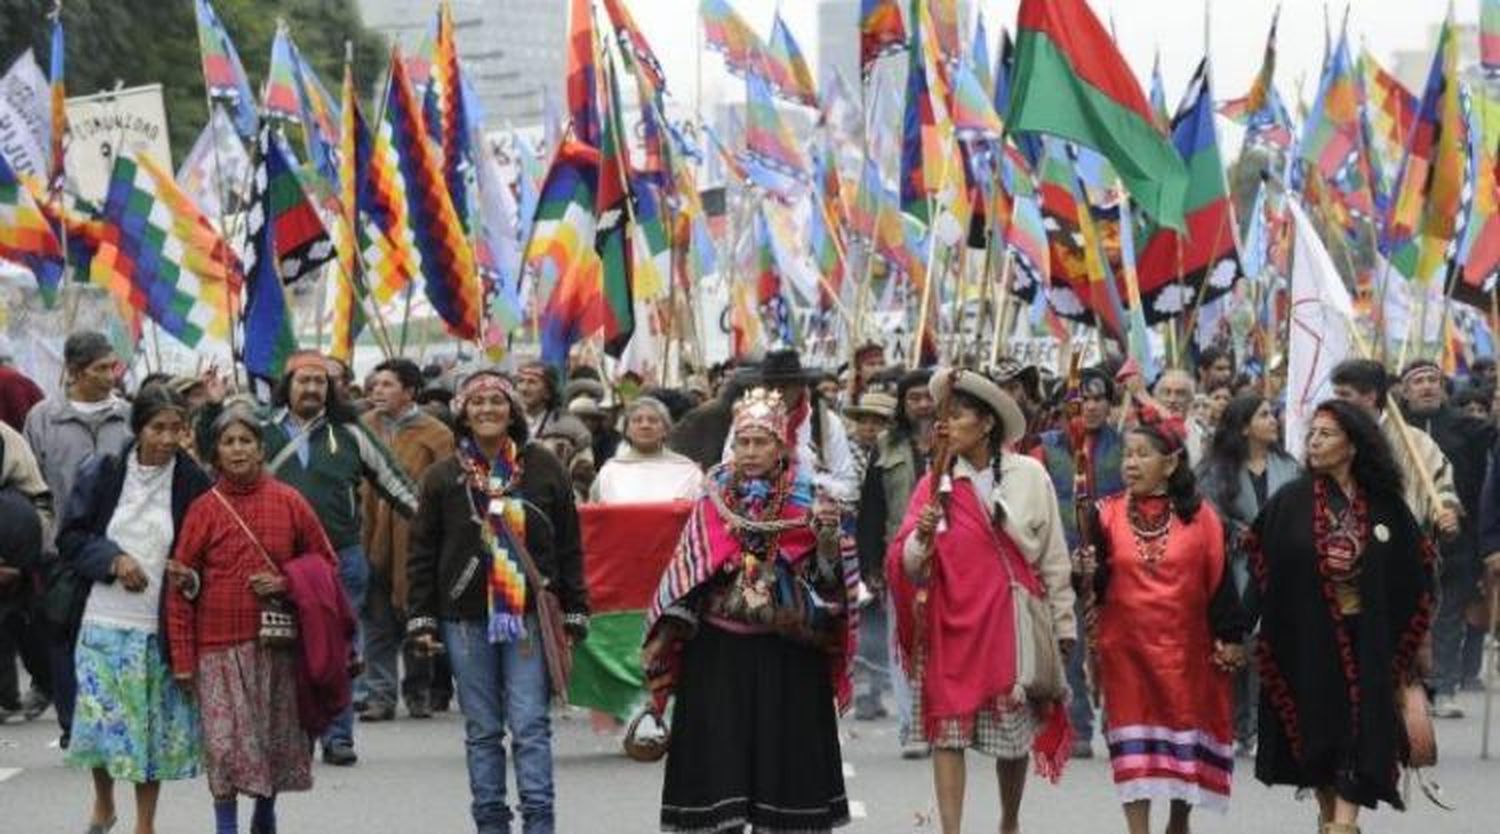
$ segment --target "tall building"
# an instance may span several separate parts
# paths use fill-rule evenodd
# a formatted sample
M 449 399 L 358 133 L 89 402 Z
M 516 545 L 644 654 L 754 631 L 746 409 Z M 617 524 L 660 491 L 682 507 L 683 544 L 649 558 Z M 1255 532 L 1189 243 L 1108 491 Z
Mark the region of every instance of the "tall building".
M 860 4 L 858 0 L 823 0 L 818 8 L 817 59 L 818 63 L 817 74 L 820 91 L 832 83 L 834 68 L 851 85 L 857 85 L 859 77 L 859 49 L 860 43 L 859 24 Z
M 506 126 L 525 127 L 542 123 L 545 95 L 561 101 L 564 82 L 568 4 L 560 0 L 452 0 L 458 49 L 468 79 L 475 89 L 490 130 Z M 438 4 L 405 0 L 358 0 L 364 22 L 398 44 L 407 54 L 420 48 L 431 29 Z

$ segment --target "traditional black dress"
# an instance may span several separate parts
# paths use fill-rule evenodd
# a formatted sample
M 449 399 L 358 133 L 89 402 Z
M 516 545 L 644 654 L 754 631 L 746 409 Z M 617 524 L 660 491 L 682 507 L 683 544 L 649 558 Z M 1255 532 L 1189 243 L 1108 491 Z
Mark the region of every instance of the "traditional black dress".
M 1256 777 L 1265 784 L 1304 788 L 1333 787 L 1341 798 L 1373 809 L 1381 801 L 1402 809 L 1397 782 L 1407 742 L 1397 703 L 1397 689 L 1415 676 L 1414 661 L 1432 620 L 1434 549 L 1395 490 L 1359 490 L 1347 498 L 1330 478 L 1306 475 L 1286 485 L 1266 503 L 1252 527 L 1256 544 L 1250 549 L 1253 577 L 1248 604 L 1261 621 L 1256 657 L 1262 677 Z

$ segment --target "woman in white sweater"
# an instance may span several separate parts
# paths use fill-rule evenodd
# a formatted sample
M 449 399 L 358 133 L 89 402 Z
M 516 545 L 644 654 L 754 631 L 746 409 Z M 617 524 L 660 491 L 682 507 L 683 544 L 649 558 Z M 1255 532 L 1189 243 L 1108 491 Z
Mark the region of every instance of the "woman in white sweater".
M 655 398 L 642 396 L 632 401 L 625 411 L 625 442 L 620 449 L 601 469 L 591 489 L 591 501 L 608 504 L 664 502 L 695 499 L 700 493 L 703 475 L 693 460 L 665 448 L 665 440 L 671 428 L 670 414 L 665 405 Z

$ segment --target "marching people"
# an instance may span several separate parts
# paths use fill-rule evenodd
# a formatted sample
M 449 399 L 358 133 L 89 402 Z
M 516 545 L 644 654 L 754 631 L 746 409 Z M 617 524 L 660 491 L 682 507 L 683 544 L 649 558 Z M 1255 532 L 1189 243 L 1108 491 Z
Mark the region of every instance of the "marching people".
M 1197 473 L 1201 494 L 1212 504 L 1224 528 L 1228 568 L 1238 597 L 1245 600 L 1251 579 L 1249 557 L 1244 545 L 1249 528 L 1270 497 L 1301 474 L 1301 466 L 1281 448 L 1281 425 L 1271 403 L 1257 394 L 1244 394 L 1231 401 L 1219 423 Z M 1258 674 L 1254 664 L 1246 664 L 1234 674 L 1234 725 L 1237 756 L 1253 756 L 1258 716 Z
M 237 796 L 243 793 L 254 798 L 251 834 L 275 834 L 275 805 L 278 794 L 312 789 L 312 738 L 348 708 L 350 657 L 333 657 L 345 681 L 340 697 L 318 697 L 307 689 L 312 682 L 298 676 L 300 643 L 319 634 L 300 602 L 292 615 L 296 570 L 313 571 L 321 559 L 327 579 L 316 587 L 316 608 L 343 611 L 352 635 L 353 614 L 333 577 L 337 558 L 312 505 L 294 488 L 272 477 L 267 467 L 263 422 L 250 408 L 237 402 L 221 410 L 208 433 L 217 481 L 188 507 L 173 550 L 173 576 L 185 576 L 183 588 L 166 594 L 166 613 L 171 666 L 175 682 L 196 700 L 202 734 L 203 764 L 213 802 L 217 834 L 238 832 Z
M 652 397 L 639 395 L 624 410 L 624 439 L 616 454 L 604 463 L 591 487 L 590 500 L 608 504 L 692 500 L 698 497 L 704 475 L 693 461 L 667 448 L 664 443 L 672 428 L 672 418 L 665 404 Z
M 862 616 L 884 624 L 887 649 L 886 665 L 898 721 L 898 740 L 903 758 L 926 757 L 930 748 L 913 730 L 911 691 L 896 654 L 894 607 L 888 592 L 885 557 L 901 526 L 914 488 L 930 466 L 937 410 L 929 388 L 932 371 L 918 368 L 901 376 L 895 388 L 895 412 L 891 428 L 879 440 L 862 485 L 862 497 L 856 519 L 856 541 L 865 587 L 882 605 L 862 608 Z M 878 710 L 866 698 L 865 708 Z
M 456 453 L 430 467 L 422 478 L 420 509 L 412 522 L 408 566 L 408 633 L 422 653 L 445 652 L 453 670 L 465 723 L 465 744 L 474 822 L 479 834 L 509 832 L 513 813 L 507 802 L 505 735 L 509 734 L 525 834 L 551 834 L 555 827 L 550 696 L 565 697 L 554 685 L 562 671 L 548 665 L 587 636 L 588 611 L 577 515 L 569 478 L 561 463 L 539 442 L 530 442 L 521 400 L 511 379 L 497 370 L 484 368 L 469 373 L 460 383 L 454 403 L 458 427 Z M 550 618 L 560 605 L 561 626 Z
M 735 404 L 729 459 L 708 472 L 705 495 L 697 500 L 673 561 L 662 577 L 647 616 L 647 639 L 641 661 L 658 706 L 675 693 L 662 796 L 661 825 L 663 831 L 726 831 L 737 830 L 825 832 L 849 822 L 835 709 L 847 706 L 851 695 L 848 673 L 854 628 L 849 589 L 853 584 L 840 553 L 840 507 L 816 483 L 793 445 L 789 409 L 778 390 L 756 387 Z
M 95 458 L 81 472 L 60 521 L 57 540 L 61 558 L 90 583 L 76 649 L 77 698 L 71 743 L 65 757 L 67 764 L 92 771 L 94 802 L 87 830 L 92 834 L 105 834 L 116 822 L 114 783 L 121 780 L 135 785 L 135 834 L 152 834 L 161 782 L 197 777 L 202 755 L 197 704 L 171 676 L 164 622 L 169 589 L 189 587 L 185 568 L 170 561 L 172 546 L 192 502 L 209 489 L 211 482 L 180 444 L 187 427 L 187 403 L 164 384 L 140 389 L 131 405 L 130 426 L 134 439 L 118 454 Z
M 878 594 L 884 585 L 883 542 L 868 541 L 861 543 L 857 534 L 856 541 L 861 576 L 869 603 L 861 608 L 859 646 L 854 673 L 855 692 L 854 715 L 857 720 L 876 720 L 889 715 L 883 703 L 883 694 L 890 689 L 890 647 L 887 637 L 888 625 L 882 599 Z M 880 487 L 877 481 L 866 476 L 879 451 L 879 444 L 895 416 L 897 402 L 894 396 L 875 390 L 866 379 L 865 393 L 861 394 L 857 403 L 844 408 L 845 419 L 850 424 L 849 435 L 851 448 L 862 491 L 860 507 L 866 506 L 866 502 L 882 500 L 873 494 Z
M 1317 796 L 1322 834 L 1357 834 L 1359 812 L 1383 802 L 1399 809 L 1405 804 L 1397 784 L 1399 769 L 1415 741 L 1413 720 L 1426 721 L 1422 648 L 1432 618 L 1435 553 L 1403 498 L 1405 478 L 1374 418 L 1362 407 L 1334 399 L 1317 406 L 1306 436 L 1306 473 L 1269 498 L 1253 525 L 1251 616 L 1259 618 L 1258 654 L 1261 676 L 1261 713 L 1255 774 L 1264 784 L 1311 788 Z
M 1480 598 L 1481 560 L 1478 538 L 1479 504 L 1490 450 L 1497 434 L 1491 421 L 1468 416 L 1449 403 L 1445 380 L 1437 363 L 1424 359 L 1409 361 L 1401 376 L 1402 411 L 1412 429 L 1430 436 L 1450 464 L 1459 509 L 1458 530 L 1440 541 L 1439 601 L 1433 629 L 1433 715 L 1442 718 L 1458 718 L 1464 715 L 1455 698 L 1464 679 L 1463 661 L 1466 654 L 1474 655 L 1479 647 L 1464 644 L 1484 637 L 1469 630 L 1465 613 Z
M 1078 417 L 1066 426 L 1043 433 L 1036 454 L 1051 475 L 1069 551 L 1075 553 L 1084 542 L 1081 525 L 1075 493 L 1079 479 L 1093 492 L 1088 498 L 1094 502 L 1121 493 L 1125 487 L 1122 476 L 1123 435 L 1110 420 L 1118 398 L 1115 381 L 1100 368 L 1086 368 L 1079 374 L 1078 391 L 1071 393 L 1081 401 Z M 1076 758 L 1093 758 L 1092 739 L 1094 724 L 1094 707 L 1090 700 L 1085 668 L 1086 645 L 1083 651 L 1072 652 L 1067 658 L 1068 685 L 1072 692 L 1070 719 L 1074 734 L 1072 755 Z M 1076 462 L 1086 461 L 1090 470 L 1079 472 Z
M 361 544 L 360 487 L 367 484 L 400 515 L 410 517 L 416 510 L 416 487 L 387 448 L 364 427 L 333 380 L 339 372 L 319 351 L 306 350 L 294 353 L 287 359 L 285 372 L 273 395 L 273 409 L 259 414 L 267 474 L 294 488 L 313 508 L 337 554 L 340 579 L 351 610 L 363 610 L 371 567 Z M 354 708 L 352 704 L 330 724 L 321 742 L 325 764 L 350 767 L 359 760 L 354 747 Z M 215 421 L 222 408 L 205 407 L 200 423 Z M 355 702 L 362 700 L 361 681 L 356 682 Z M 222 399 L 221 392 L 214 392 L 213 399 Z
M 1044 469 L 1034 459 L 1005 451 L 1026 429 L 1025 418 L 1013 399 L 989 378 L 972 370 L 943 368 L 931 378 L 930 389 L 942 409 L 936 431 L 943 455 L 916 484 L 900 530 L 891 543 L 887 568 L 903 663 L 912 676 L 914 734 L 932 746 L 933 772 L 942 832 L 960 832 L 965 788 L 965 750 L 972 750 L 995 759 L 1001 806 L 1000 832 L 1011 834 L 1019 830 L 1019 812 L 1029 759 L 1034 754 L 1039 772 L 1056 781 L 1070 753 L 1062 660 L 1077 644 L 1072 570 L 1055 495 Z M 1051 662 L 1036 664 L 1050 669 L 1050 681 L 1026 681 L 1018 622 L 1030 605 L 1029 596 L 1044 607 Z
M 1153 802 L 1169 803 L 1168 834 L 1186 834 L 1194 806 L 1227 812 L 1234 767 L 1230 674 L 1244 664 L 1244 615 L 1225 556 L 1223 529 L 1213 507 L 1203 504 L 1186 457 L 1186 430 L 1180 418 L 1143 407 L 1139 423 L 1126 432 L 1123 465 L 1126 493 L 1100 501 L 1095 580 L 1097 681 L 1106 723 L 1105 733 L 1116 786 L 1130 834 L 1148 834 Z
M 69 335 L 64 343 L 65 387 L 60 394 L 47 397 L 28 412 L 24 434 L 40 468 L 56 507 L 66 506 L 82 464 L 96 455 L 119 454 L 130 441 L 129 405 L 116 395 L 115 386 L 120 364 L 109 339 L 97 331 L 80 331 Z M 45 589 L 39 612 L 48 633 L 51 693 L 61 734 L 59 745 L 68 748 L 76 687 L 74 672 L 74 647 L 87 589 L 86 583 L 58 559 L 44 563 Z
M 859 489 L 847 435 L 839 423 L 836 411 L 819 396 L 813 385 L 818 375 L 803 368 L 800 355 L 795 349 L 770 350 L 762 361 L 755 385 L 778 390 L 788 414 L 787 431 L 798 463 L 818 487 L 834 500 L 851 504 L 858 498 Z
M 451 698 L 451 684 L 444 657 L 420 657 L 402 648 L 406 636 L 405 617 L 407 590 L 408 521 L 366 484 L 362 497 L 363 534 L 361 542 L 370 565 L 369 586 L 361 612 L 367 687 L 362 722 L 394 719 L 399 693 L 411 718 L 429 718 L 435 705 L 445 705 Z M 378 363 L 370 377 L 369 392 L 374 408 L 361 418 L 363 425 L 389 450 L 406 475 L 417 482 L 429 466 L 452 455 L 454 448 L 453 434 L 440 420 L 422 411 L 414 401 L 422 383 L 421 370 L 410 360 L 398 358 Z M 405 668 L 404 678 L 398 675 L 398 659 Z
M 523 408 L 520 417 L 526 422 L 529 439 L 539 439 L 549 424 L 566 413 L 559 388 L 559 381 L 553 368 L 540 360 L 528 360 L 520 365 L 515 374 L 515 389 Z
M 36 588 L 46 536 L 53 524 L 53 499 L 34 456 L 20 432 L 0 420 L 0 529 L 7 530 L 7 542 L 0 549 L 0 724 L 16 713 L 30 721 L 40 716 L 49 702 L 50 662 L 45 635 L 36 622 Z M 18 659 L 31 679 L 29 687 L 23 696 L 17 666 Z

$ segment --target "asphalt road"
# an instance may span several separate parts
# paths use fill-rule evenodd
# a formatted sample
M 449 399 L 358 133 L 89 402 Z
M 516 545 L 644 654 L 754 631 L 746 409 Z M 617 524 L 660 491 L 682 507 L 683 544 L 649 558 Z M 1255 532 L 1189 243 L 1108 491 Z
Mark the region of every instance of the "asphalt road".
M 462 834 L 471 830 L 460 718 L 452 713 L 429 721 L 402 720 L 357 728 L 361 763 L 347 770 L 317 765 L 313 792 L 285 796 L 279 804 L 280 831 L 328 834 Z M 655 831 L 662 769 L 625 760 L 612 739 L 594 735 L 584 713 L 559 714 L 554 724 L 559 833 L 639 834 Z M 50 714 L 42 720 L 0 726 L 0 834 L 80 834 L 85 829 L 91 794 L 86 774 L 63 767 Z M 1433 773 L 1458 811 L 1444 812 L 1418 796 L 1404 815 L 1386 810 L 1363 819 L 1363 830 L 1375 834 L 1495 834 L 1500 831 L 1500 759 L 1479 761 L 1481 696 L 1471 693 L 1461 698 L 1471 717 L 1438 723 L 1443 760 Z M 846 783 L 857 819 L 844 831 L 901 834 L 936 831 L 929 764 L 898 759 L 893 722 L 848 722 L 844 723 Z M 1073 762 L 1059 786 L 1032 781 L 1023 809 L 1023 830 L 1031 834 L 1125 831 L 1105 760 Z M 1206 813 L 1193 820 L 1197 832 L 1315 832 L 1313 802 L 1298 802 L 1288 789 L 1269 790 L 1252 780 L 1248 761 L 1237 762 L 1235 794 L 1228 815 Z M 157 829 L 160 834 L 198 834 L 212 830 L 212 811 L 205 784 L 199 780 L 164 787 Z M 998 826 L 998 801 L 988 761 L 971 756 L 965 831 L 994 832 Z M 130 819 L 134 808 L 128 789 L 117 791 L 121 819 Z M 1493 746 L 1500 757 L 1500 726 L 1495 727 Z M 115 834 L 131 834 L 130 824 L 120 824 Z M 1162 814 L 1152 828 L 1166 825 Z

